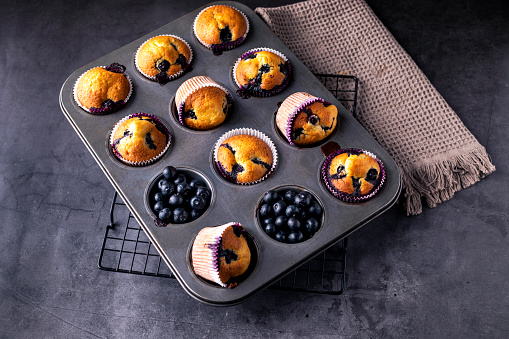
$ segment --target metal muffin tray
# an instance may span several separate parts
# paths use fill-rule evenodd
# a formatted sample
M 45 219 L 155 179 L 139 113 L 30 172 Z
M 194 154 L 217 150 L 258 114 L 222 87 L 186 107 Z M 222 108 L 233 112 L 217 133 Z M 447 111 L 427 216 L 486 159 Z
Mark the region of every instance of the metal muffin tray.
M 60 104 L 64 114 L 93 156 L 101 169 L 122 198 L 149 238 L 184 289 L 193 297 L 202 302 L 217 305 L 231 305 L 239 303 L 271 284 L 390 208 L 396 202 L 401 190 L 401 178 L 397 165 L 387 153 L 320 82 L 272 32 L 253 10 L 237 2 L 219 1 L 204 6 L 178 19 L 75 71 L 64 83 L 60 93 Z M 326 189 L 320 177 L 321 167 L 325 159 L 320 147 L 300 148 L 289 145 L 277 130 L 274 117 L 280 103 L 289 95 L 299 91 L 308 92 L 336 105 L 339 111 L 339 125 L 329 140 L 336 142 L 344 148 L 361 148 L 374 153 L 385 165 L 387 176 L 383 189 L 371 200 L 356 204 L 341 202 Z M 205 281 L 194 274 L 190 261 L 190 250 L 195 236 L 203 227 L 221 225 L 233 221 L 240 222 L 254 239 L 257 250 L 256 265 L 248 278 L 233 289 L 221 288 Z M 265 234 L 257 219 L 257 207 L 265 192 L 280 187 L 293 187 L 308 190 L 318 198 L 324 209 L 323 221 L 320 230 L 309 240 L 296 244 L 280 243 Z M 246 127 L 258 130 L 271 138 L 278 150 L 278 165 L 267 179 L 255 185 L 243 186 L 227 182 L 215 168 L 212 155 L 214 145 L 221 135 L 233 129 Z M 205 179 L 212 187 L 212 197 L 209 209 L 193 222 L 157 227 L 146 202 L 147 190 L 168 164 L 189 171 Z M 116 159 L 109 148 L 108 139 L 112 128 L 123 117 L 136 112 L 146 112 L 157 116 L 168 125 L 172 137 L 172 144 L 165 154 L 153 164 L 142 167 L 130 167 Z M 186 80 L 197 75 L 207 75 L 228 89 L 234 97 L 233 111 L 224 124 L 210 131 L 193 131 L 182 126 L 174 116 L 171 106 L 178 87 Z M 291 61 L 293 80 L 288 87 L 275 96 L 265 98 L 253 97 L 244 100 L 235 95 L 237 89 L 231 78 L 231 71 L 236 59 L 246 51 L 258 47 L 268 47 L 282 52 Z M 90 68 L 109 65 L 115 62 L 125 65 L 134 85 L 133 94 L 126 106 L 118 112 L 101 116 L 88 114 L 73 101 L 73 87 L 78 77 Z M 161 34 L 172 34 L 183 38 L 191 45 L 194 54 L 191 71 L 163 86 L 142 76 L 135 68 L 134 56 L 138 47 L 149 38 Z M 233 6 L 246 14 L 250 22 L 250 31 L 245 41 L 238 47 L 217 56 L 200 44 L 193 34 L 192 25 L 197 14 L 204 8 L 213 4 L 223 4 Z

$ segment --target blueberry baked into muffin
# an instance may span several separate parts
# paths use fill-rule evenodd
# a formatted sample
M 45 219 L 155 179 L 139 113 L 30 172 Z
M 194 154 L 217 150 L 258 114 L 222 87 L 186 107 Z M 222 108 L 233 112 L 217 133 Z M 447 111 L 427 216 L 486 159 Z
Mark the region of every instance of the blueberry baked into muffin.
M 85 73 L 77 80 L 74 90 L 74 96 L 76 103 L 86 111 L 93 114 L 105 114 L 114 112 L 124 107 L 132 92 L 132 84 L 130 79 L 125 72 L 125 66 L 114 63 L 106 67 L 96 67 L 91 69 Z
M 181 38 L 171 35 L 161 35 L 152 38 L 143 43 L 138 50 L 135 57 L 135 63 L 137 68 L 144 76 L 161 84 L 165 84 L 170 81 L 182 75 L 188 68 L 192 60 L 192 51 L 189 45 Z
M 309 146 L 317 143 L 328 137 L 336 129 L 338 118 L 338 110 L 336 106 L 320 98 L 316 97 L 304 92 L 298 92 L 291 95 L 283 101 L 276 114 L 276 123 L 280 131 L 286 138 L 290 144 L 300 146 Z
M 145 113 L 136 113 L 121 120 L 116 126 L 112 132 L 110 142 L 114 155 L 125 163 L 135 166 L 147 165 L 162 156 L 169 146 L 171 137 L 169 132 L 163 123 L 153 115 Z
M 181 124 L 195 130 L 208 130 L 217 127 L 225 121 L 233 101 L 231 96 L 227 90 L 208 77 L 204 76 L 198 76 L 187 80 L 180 86 L 176 93 L 175 98 L 179 120 Z
M 215 55 L 219 55 L 224 51 L 232 49 L 241 44 L 245 39 L 249 30 L 249 23 L 247 17 L 240 11 L 232 7 L 223 5 L 215 5 L 207 8 L 200 12 L 196 18 L 194 24 L 194 33 L 201 44 L 213 51 Z
M 382 162 L 369 152 L 357 149 L 346 149 L 339 150 L 331 154 L 324 163 L 322 170 L 322 176 L 327 187 L 335 196 L 341 200 L 349 202 L 360 202 L 372 198 L 381 188 L 385 180 L 385 170 Z
M 212 227 L 205 227 L 198 233 L 193 243 L 191 254 L 192 264 L 194 271 L 198 276 L 215 283 L 223 287 L 234 288 L 242 279 L 240 277 L 248 271 L 253 256 L 248 242 L 249 236 L 241 224 L 236 222 L 231 222 L 224 225 Z
M 276 94 L 285 88 L 289 83 L 291 72 L 290 64 L 284 55 L 274 50 L 266 48 L 256 48 L 245 53 L 239 58 L 234 66 L 233 73 L 234 80 L 239 88 L 237 92 L 239 96 L 244 97 L 254 96 L 263 97 L 271 96 Z
M 261 139 L 251 135 L 245 134 L 238 134 L 230 137 L 223 141 L 219 147 L 215 156 L 219 170 L 225 178 L 235 183 L 242 184 L 254 183 L 268 175 L 273 168 L 274 158 L 271 148 Z

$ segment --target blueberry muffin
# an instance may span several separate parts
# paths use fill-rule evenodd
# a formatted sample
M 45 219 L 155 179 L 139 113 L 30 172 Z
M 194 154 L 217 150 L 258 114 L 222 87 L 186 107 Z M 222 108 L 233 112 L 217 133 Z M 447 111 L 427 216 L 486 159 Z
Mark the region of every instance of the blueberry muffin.
M 355 149 L 347 149 L 343 150 L 339 150 L 331 154 L 327 159 L 324 164 L 322 172 L 323 178 L 329 190 L 337 197 L 342 200 L 352 202 L 358 202 L 366 200 L 374 196 L 381 187 L 385 180 L 385 170 L 380 160 L 366 151 Z
M 226 118 L 232 104 L 232 100 L 231 96 L 225 88 L 219 85 L 209 77 L 203 76 L 197 76 L 186 81 L 178 88 L 175 98 L 179 120 L 183 125 L 196 130 L 208 130 L 216 127 L 223 123 Z
M 75 86 L 74 91 L 75 101 L 85 110 L 90 113 L 97 114 L 102 114 L 111 113 L 117 111 L 124 106 L 131 94 L 132 89 L 131 82 L 125 71 L 125 66 L 115 63 L 107 67 L 96 67 L 83 74 L 78 80 Z
M 114 154 L 122 161 L 128 164 L 137 166 L 141 165 L 145 165 L 154 161 L 160 157 L 165 152 L 169 145 L 170 141 L 170 135 L 166 127 L 155 116 L 144 113 L 136 113 L 121 120 L 113 130 L 110 142 Z
M 274 95 L 283 89 L 288 85 L 291 71 L 290 65 L 285 56 L 278 52 L 270 49 L 261 48 L 251 50 L 242 55 L 237 61 L 234 67 L 233 74 L 236 83 L 239 88 L 238 94 L 243 97 L 250 96 L 259 96 L 264 97 Z
M 229 50 L 235 48 L 243 42 L 249 30 L 249 24 L 247 18 L 243 13 L 232 7 L 223 5 L 214 5 L 203 10 L 196 18 L 194 24 L 194 31 L 195 35 L 202 45 L 213 50 L 214 54 L 219 55 L 223 51 Z
M 241 276 L 247 272 L 252 259 L 252 254 L 247 240 L 248 234 L 240 223 L 232 222 L 221 226 L 203 228 L 197 235 L 193 243 L 191 254 L 192 264 L 194 271 L 198 276 L 224 287 L 232 288 L 238 285 Z
M 335 129 L 337 125 L 338 113 L 337 107 L 320 98 L 315 97 L 310 94 L 302 92 L 297 92 L 285 99 L 279 108 L 276 115 L 276 123 L 280 131 L 287 139 L 290 144 L 300 146 L 307 146 L 315 144 L 327 138 Z
M 137 68 L 144 76 L 161 84 L 165 84 L 183 74 L 190 65 L 192 58 L 192 52 L 190 46 L 182 39 L 172 35 L 160 35 L 150 39 L 140 46 L 135 57 L 135 63 Z
M 236 183 L 243 184 L 253 183 L 264 178 L 273 169 L 274 157 L 270 147 L 261 139 L 251 135 L 245 134 L 238 134 L 230 137 L 223 141 L 217 150 L 216 157 L 217 164 L 222 174 L 229 180 Z

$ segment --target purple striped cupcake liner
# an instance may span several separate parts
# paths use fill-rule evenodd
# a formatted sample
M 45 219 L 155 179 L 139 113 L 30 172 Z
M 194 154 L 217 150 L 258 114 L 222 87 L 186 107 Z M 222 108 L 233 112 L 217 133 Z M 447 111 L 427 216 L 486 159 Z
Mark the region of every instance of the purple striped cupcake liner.
M 237 94 L 240 98 L 246 99 L 252 96 L 259 97 L 268 97 L 273 96 L 277 94 L 287 87 L 289 83 L 292 76 L 292 70 L 291 65 L 288 59 L 285 55 L 280 52 L 273 49 L 264 47 L 255 48 L 248 51 L 241 55 L 241 57 L 237 59 L 233 67 L 232 72 L 232 76 L 235 83 L 238 89 Z M 285 65 L 288 71 L 288 74 L 285 78 L 283 82 L 279 85 L 270 90 L 251 91 L 244 86 L 239 83 L 236 77 L 236 70 L 240 62 L 248 56 L 256 53 L 261 51 L 266 51 L 271 52 L 279 56 L 285 61 Z
M 140 112 L 129 115 L 120 120 L 114 127 L 111 132 L 109 140 L 110 147 L 115 157 L 124 163 L 128 165 L 137 167 L 146 166 L 153 163 L 164 155 L 169 147 L 170 146 L 172 137 L 166 124 L 162 122 L 159 118 L 154 115 L 148 113 L 144 113 Z M 138 117 L 140 116 L 147 117 L 153 120 L 155 124 L 157 129 L 165 134 L 167 138 L 167 144 L 165 148 L 155 157 L 149 160 L 144 161 L 140 162 L 135 162 L 124 159 L 120 153 L 116 150 L 114 136 L 115 133 L 122 123 L 132 118 Z
M 353 148 L 349 149 L 341 149 L 334 152 L 329 155 L 324 162 L 322 166 L 322 179 L 328 190 L 337 198 L 342 201 L 353 203 L 357 203 L 366 201 L 374 197 L 380 190 L 385 182 L 386 178 L 386 172 L 382 162 L 373 153 L 360 149 L 356 149 Z M 339 191 L 330 181 L 330 176 L 328 172 L 330 164 L 335 157 L 342 153 L 348 153 L 356 155 L 363 154 L 369 155 L 376 160 L 380 167 L 380 178 L 377 186 L 368 194 L 361 196 L 353 196 L 349 194 Z

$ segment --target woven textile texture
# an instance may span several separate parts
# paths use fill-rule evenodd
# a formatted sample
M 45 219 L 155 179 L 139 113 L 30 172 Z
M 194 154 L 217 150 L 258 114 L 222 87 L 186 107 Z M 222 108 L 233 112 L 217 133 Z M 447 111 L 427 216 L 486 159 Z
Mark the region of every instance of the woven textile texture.
M 359 80 L 359 90 L 357 119 L 376 139 L 396 161 L 402 173 L 404 195 L 403 200 L 408 215 L 421 214 L 423 199 L 430 208 L 450 199 L 456 191 L 471 185 L 495 170 L 487 153 L 421 71 L 363 0 L 311 0 L 286 6 L 271 8 L 259 8 L 255 10 L 276 34 L 312 72 L 356 75 Z

